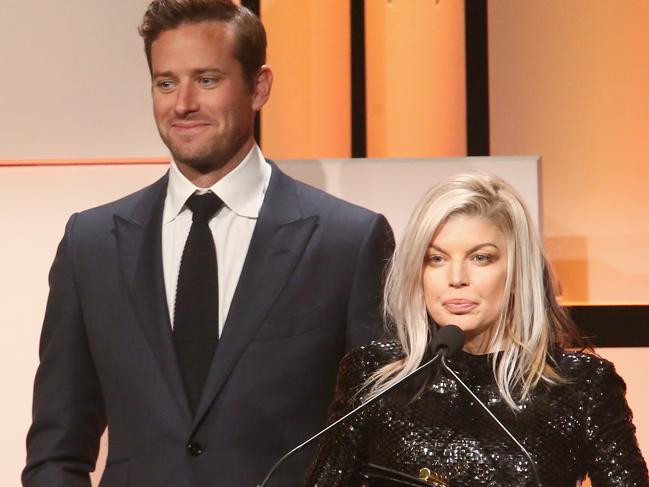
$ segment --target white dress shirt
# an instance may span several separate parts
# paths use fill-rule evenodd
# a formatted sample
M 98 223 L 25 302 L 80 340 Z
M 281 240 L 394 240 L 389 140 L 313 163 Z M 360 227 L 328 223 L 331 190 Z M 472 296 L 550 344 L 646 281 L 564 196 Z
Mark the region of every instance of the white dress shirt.
M 170 166 L 168 188 L 163 212 L 162 231 L 162 252 L 164 277 L 169 315 L 173 328 L 176 290 L 182 254 L 192 223 L 192 213 L 184 204 L 194 192 L 203 193 L 211 191 L 224 201 L 224 207 L 208 223 L 214 239 L 217 258 L 219 286 L 219 336 L 222 331 L 239 278 L 268 185 L 271 173 L 271 167 L 265 160 L 258 146 L 254 146 L 242 162 L 231 172 L 211 187 L 205 189 L 196 187 L 181 173 L 173 160 Z

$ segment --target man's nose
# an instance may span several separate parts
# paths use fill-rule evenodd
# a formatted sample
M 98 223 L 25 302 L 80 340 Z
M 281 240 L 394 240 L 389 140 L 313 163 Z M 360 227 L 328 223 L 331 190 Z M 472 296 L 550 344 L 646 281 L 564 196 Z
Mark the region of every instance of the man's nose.
M 197 111 L 199 107 L 196 89 L 190 84 L 180 84 L 176 93 L 176 98 L 175 111 L 178 116 L 184 116 L 190 113 Z

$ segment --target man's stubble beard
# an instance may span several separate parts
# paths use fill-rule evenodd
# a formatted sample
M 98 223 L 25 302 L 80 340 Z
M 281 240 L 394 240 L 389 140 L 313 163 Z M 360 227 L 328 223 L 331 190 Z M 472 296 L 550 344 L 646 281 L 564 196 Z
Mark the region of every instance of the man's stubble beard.
M 229 144 L 222 144 L 218 138 L 193 149 L 185 150 L 182 143 L 178 144 L 172 141 L 171 138 L 164 135 L 159 130 L 161 139 L 171 153 L 174 161 L 178 164 L 185 165 L 200 173 L 205 174 L 215 170 L 221 169 L 233 159 L 237 153 L 249 138 L 249 134 L 243 133 L 238 134 L 237 140 Z

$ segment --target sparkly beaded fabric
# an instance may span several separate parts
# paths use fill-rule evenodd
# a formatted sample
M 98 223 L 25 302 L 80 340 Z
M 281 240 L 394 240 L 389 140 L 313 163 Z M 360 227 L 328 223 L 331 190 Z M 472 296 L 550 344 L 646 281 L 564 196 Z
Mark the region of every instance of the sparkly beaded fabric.
M 416 401 L 408 401 L 413 395 L 412 386 L 393 390 L 359 415 L 331 432 L 321 444 L 304 487 L 361 487 L 358 471 L 364 463 L 378 464 L 417 477 L 424 466 L 449 482 L 451 487 L 476 486 L 502 487 L 535 485 L 527 458 L 453 380 L 442 372 Z M 460 352 L 446 362 L 526 448 L 536 462 L 542 487 L 574 487 L 588 474 L 594 487 L 615 486 L 649 486 L 646 466 L 638 447 L 629 409 L 625 399 L 625 385 L 610 362 L 590 354 L 562 352 L 557 357 L 559 369 L 571 383 L 549 387 L 541 384 L 529 398 L 521 403 L 522 410 L 515 415 L 500 397 L 492 374 L 491 356 Z M 363 394 L 355 394 L 372 372 L 401 356 L 401 349 L 397 341 L 382 341 L 353 350 L 342 360 L 330 421 L 334 421 L 363 401 Z

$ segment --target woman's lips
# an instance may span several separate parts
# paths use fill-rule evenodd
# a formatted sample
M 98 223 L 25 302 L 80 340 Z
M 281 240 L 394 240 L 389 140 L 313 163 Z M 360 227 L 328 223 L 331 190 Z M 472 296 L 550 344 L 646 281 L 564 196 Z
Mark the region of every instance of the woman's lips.
M 477 303 L 473 301 L 464 299 L 452 299 L 443 302 L 444 308 L 451 313 L 460 315 L 468 313 L 474 309 L 477 305 Z

